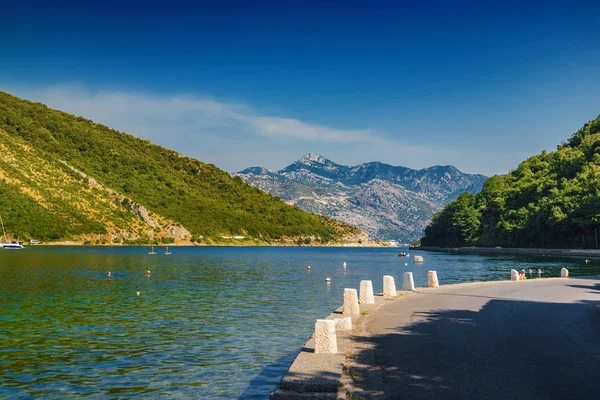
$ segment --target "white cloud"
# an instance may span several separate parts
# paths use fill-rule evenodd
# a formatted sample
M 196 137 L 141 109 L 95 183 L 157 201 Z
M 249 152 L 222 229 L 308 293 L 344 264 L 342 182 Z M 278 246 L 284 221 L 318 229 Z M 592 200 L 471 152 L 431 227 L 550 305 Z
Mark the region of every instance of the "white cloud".
M 250 106 L 240 103 L 221 101 L 212 98 L 189 95 L 160 95 L 121 91 L 90 91 L 78 86 L 61 85 L 42 89 L 11 88 L 7 91 L 29 100 L 42 102 L 50 107 L 88 118 L 111 127 L 152 141 L 157 144 L 233 172 L 252 166 L 261 166 L 273 169 L 284 167 L 308 152 L 317 152 L 341 164 L 354 165 L 369 161 L 377 161 L 414 168 L 424 168 L 432 165 L 451 164 L 466 172 L 491 174 L 496 165 L 490 165 L 490 161 L 497 157 L 493 150 L 483 148 L 471 149 L 460 143 L 452 147 L 434 143 L 422 143 L 409 132 L 388 138 L 376 134 L 370 129 L 339 129 L 290 118 L 262 114 Z
M 186 95 L 160 96 L 134 92 L 112 92 L 102 91 L 93 93 L 74 86 L 57 86 L 27 93 L 27 97 L 44 103 L 52 107 L 89 118 L 135 135 L 145 137 L 150 134 L 156 140 L 159 133 L 173 135 L 181 132 L 202 134 L 204 132 L 229 133 L 241 133 L 240 130 L 247 134 L 259 135 L 269 138 L 290 138 L 300 140 L 347 143 L 365 140 L 371 133 L 367 130 L 342 130 L 308 123 L 295 119 L 261 115 L 247 105 L 217 101 L 213 99 Z

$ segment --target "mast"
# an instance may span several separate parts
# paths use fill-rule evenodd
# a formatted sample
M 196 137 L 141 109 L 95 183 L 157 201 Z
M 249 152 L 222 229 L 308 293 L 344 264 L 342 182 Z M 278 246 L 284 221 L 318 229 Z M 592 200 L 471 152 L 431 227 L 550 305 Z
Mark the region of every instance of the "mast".
M 6 236 L 4 227 L 3 222 L 1 216 L 0 217 L 0 224 L 2 225 L 3 235 L 3 239 L 5 243 L 6 241 Z

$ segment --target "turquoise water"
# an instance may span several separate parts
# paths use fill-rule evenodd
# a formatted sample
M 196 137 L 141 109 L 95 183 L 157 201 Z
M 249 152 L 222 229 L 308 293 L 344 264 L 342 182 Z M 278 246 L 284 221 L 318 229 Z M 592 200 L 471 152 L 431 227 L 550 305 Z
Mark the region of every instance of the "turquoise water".
M 18 251 L 0 250 L 0 397 L 87 398 L 147 398 L 167 396 L 173 398 L 222 398 L 265 399 L 278 383 L 296 354 L 312 332 L 315 319 L 324 317 L 340 305 L 344 286 L 358 288 L 360 279 L 372 279 L 375 292 L 382 291 L 382 275 L 393 275 L 399 283 L 403 272 L 412 271 L 417 286 L 425 286 L 427 270 L 436 269 L 441 284 L 471 281 L 509 279 L 511 269 L 542 269 L 545 276 L 560 276 L 560 267 L 567 266 L 572 276 L 600 275 L 600 260 L 587 265 L 580 258 L 564 258 L 454 255 L 442 253 L 410 252 L 425 256 L 425 264 L 413 265 L 412 258 L 394 257 L 400 249 L 327 248 L 170 248 L 172 255 L 164 256 L 164 248 L 157 248 L 158 255 L 148 255 L 148 247 L 73 247 L 51 248 L 36 247 Z M 330 285 L 325 284 L 325 277 L 333 279 Z

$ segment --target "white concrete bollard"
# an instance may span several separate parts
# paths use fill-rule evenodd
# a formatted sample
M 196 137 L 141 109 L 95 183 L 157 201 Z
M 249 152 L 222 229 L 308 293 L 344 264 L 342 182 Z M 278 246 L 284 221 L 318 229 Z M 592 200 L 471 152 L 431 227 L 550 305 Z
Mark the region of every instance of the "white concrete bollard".
M 437 272 L 435 271 L 428 271 L 428 287 L 432 288 L 437 287 L 439 287 L 438 277 L 437 276 Z
M 336 329 L 337 330 L 347 331 L 351 331 L 352 329 L 352 321 L 351 317 L 343 317 L 345 318 L 341 318 L 335 319 Z
M 567 269 L 563 267 L 562 269 L 561 267 L 561 278 L 567 278 L 569 277 L 569 273 L 568 269 Z
M 317 320 L 315 324 L 315 353 L 320 354 L 333 354 L 337 353 L 336 323 L 334 320 Z
M 416 263 L 422 263 L 424 262 L 424 258 L 421 256 L 415 255 L 417 256 L 413 256 L 413 262 Z
M 519 281 L 519 273 L 515 269 L 511 269 L 511 281 Z
M 412 272 L 405 272 L 403 273 L 402 286 L 402 290 L 411 291 L 415 291 L 415 287 L 414 283 L 413 274 Z
M 344 292 L 343 315 L 356 315 L 360 314 L 360 312 L 357 293 L 356 289 L 344 288 Z
M 372 281 L 368 280 L 361 280 L 360 283 L 360 303 L 363 304 L 374 304 L 374 296 L 372 284 Z
M 394 297 L 397 295 L 396 290 L 395 282 L 393 277 L 387 275 L 383 277 L 383 295 L 387 297 Z

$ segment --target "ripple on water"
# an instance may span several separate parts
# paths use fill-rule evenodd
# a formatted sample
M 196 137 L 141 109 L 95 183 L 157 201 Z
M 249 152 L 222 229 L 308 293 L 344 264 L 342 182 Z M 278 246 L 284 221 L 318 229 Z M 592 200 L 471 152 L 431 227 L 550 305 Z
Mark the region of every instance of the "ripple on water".
M 340 305 L 344 287 L 357 287 L 360 279 L 372 279 L 375 292 L 382 291 L 382 275 L 393 275 L 398 283 L 404 271 L 413 271 L 416 286 L 425 286 L 429 269 L 436 269 L 441 284 L 471 281 L 508 279 L 510 269 L 542 268 L 545 276 L 559 276 L 561 266 L 567 266 L 572 276 L 599 274 L 598 266 L 582 264 L 582 260 L 501 256 L 473 256 L 426 253 L 424 265 L 413 265 L 411 259 L 394 257 L 399 249 L 302 248 L 174 248 L 170 257 L 148 256 L 145 248 L 38 248 L 0 254 L 0 397 L 87 398 L 109 397 L 146 398 L 153 396 L 264 399 L 274 388 L 313 329 L 315 319 L 323 317 Z M 325 277 L 332 277 L 332 285 L 324 285 Z M 108 269 L 114 273 L 112 277 L 105 276 Z

